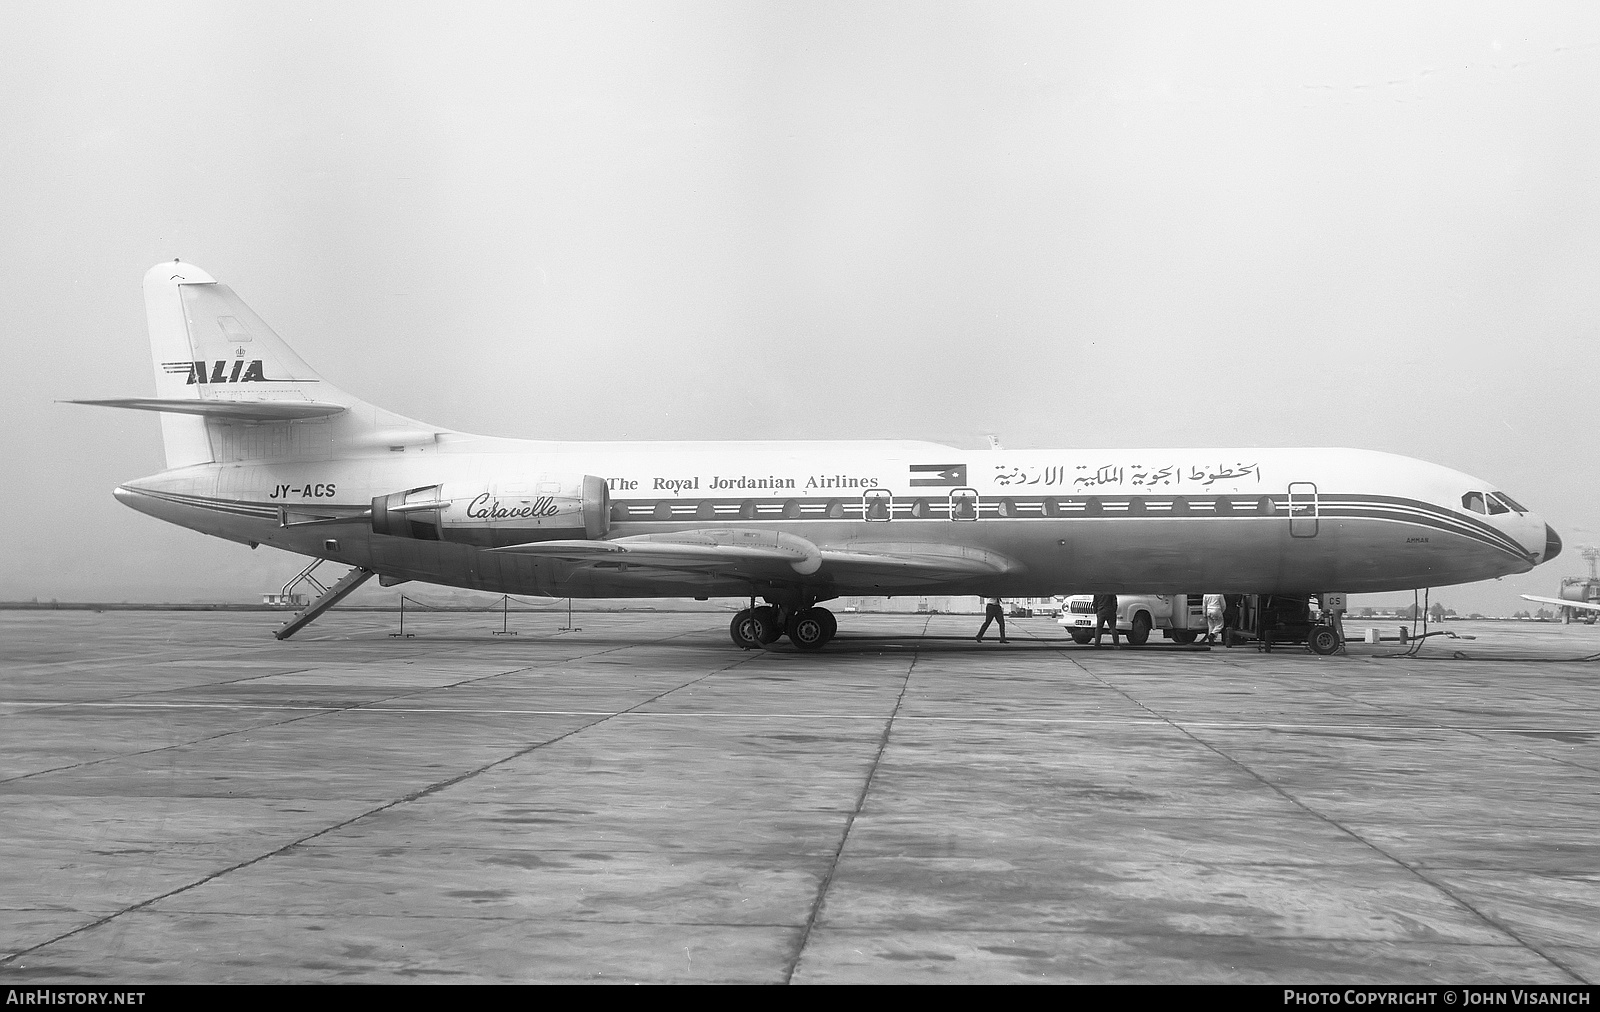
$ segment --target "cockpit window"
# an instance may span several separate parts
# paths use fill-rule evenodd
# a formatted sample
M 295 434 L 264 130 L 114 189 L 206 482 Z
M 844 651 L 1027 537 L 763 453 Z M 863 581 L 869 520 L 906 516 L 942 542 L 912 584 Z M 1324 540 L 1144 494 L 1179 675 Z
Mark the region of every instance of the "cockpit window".
M 1480 514 L 1487 514 L 1488 510 L 1483 492 L 1472 491 L 1465 494 L 1462 498 L 1464 508 Z
M 1492 496 L 1514 511 L 1520 514 L 1524 514 L 1528 512 L 1526 508 L 1522 506 L 1508 495 L 1503 492 L 1494 492 Z
M 1511 512 L 1509 508 L 1496 497 L 1492 494 L 1490 494 L 1487 501 L 1490 514 L 1495 515 L 1503 514 Z

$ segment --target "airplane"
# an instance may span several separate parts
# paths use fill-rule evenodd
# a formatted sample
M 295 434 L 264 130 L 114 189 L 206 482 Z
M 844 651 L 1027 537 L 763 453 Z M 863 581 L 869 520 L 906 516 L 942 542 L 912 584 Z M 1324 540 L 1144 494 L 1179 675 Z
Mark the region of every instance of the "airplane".
M 836 619 L 821 603 L 842 596 L 950 595 L 1044 597 L 1068 593 L 1223 593 L 1305 595 L 1398 591 L 1476 581 L 1527 571 L 1559 554 L 1562 540 L 1540 518 L 1483 479 L 1423 461 L 1381 452 L 1338 448 L 962 449 L 922 440 L 574 442 L 499 438 L 455 431 L 394 414 L 349 394 L 318 374 L 230 289 L 197 267 L 177 260 L 152 267 L 143 283 L 156 395 L 70 402 L 159 412 L 167 468 L 114 489 L 118 501 L 159 519 L 254 548 L 260 544 L 353 568 L 276 635 L 286 638 L 375 574 L 385 586 L 413 580 L 496 593 L 576 598 L 654 597 L 748 599 L 730 623 L 730 638 L 741 648 L 765 647 L 785 635 L 798 650 L 817 650 L 835 636 Z
M 1522 598 L 1533 602 L 1578 610 L 1595 611 L 1600 613 L 1600 602 L 1562 599 L 1523 594 Z M 1589 621 L 1593 621 L 1593 617 Z

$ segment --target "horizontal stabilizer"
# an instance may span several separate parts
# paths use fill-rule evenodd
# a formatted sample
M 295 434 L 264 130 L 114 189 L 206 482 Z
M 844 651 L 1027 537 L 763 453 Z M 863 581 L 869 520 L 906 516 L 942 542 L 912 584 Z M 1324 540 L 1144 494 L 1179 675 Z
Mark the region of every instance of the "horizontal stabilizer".
M 278 422 L 331 416 L 347 410 L 342 404 L 299 400 L 186 399 L 170 398 L 121 398 L 117 399 L 65 401 L 70 403 L 212 417 L 225 420 L 267 422 Z

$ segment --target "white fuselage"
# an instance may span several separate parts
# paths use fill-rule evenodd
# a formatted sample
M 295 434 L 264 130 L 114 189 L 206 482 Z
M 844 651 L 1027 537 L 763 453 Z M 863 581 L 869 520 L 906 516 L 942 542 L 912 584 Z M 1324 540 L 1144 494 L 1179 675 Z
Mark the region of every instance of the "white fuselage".
M 204 533 L 369 568 L 391 580 L 412 579 L 496 592 L 582 597 L 780 595 L 797 587 L 806 598 L 914 593 L 1034 596 L 1074 593 L 1260 593 L 1377 592 L 1456 584 L 1524 572 L 1544 559 L 1553 533 L 1531 512 L 1479 514 L 1462 497 L 1494 486 L 1452 469 L 1386 453 L 1336 448 L 967 451 L 921 442 L 553 443 L 448 435 L 322 459 L 304 459 L 305 438 L 296 443 L 296 459 L 254 459 L 190 466 L 127 484 L 116 493 L 129 506 Z M 374 499 L 425 486 L 488 486 L 547 475 L 591 475 L 605 481 L 606 539 L 728 530 L 782 532 L 825 550 L 960 556 L 986 560 L 983 572 L 935 574 L 852 569 L 828 563 L 777 581 L 729 569 L 694 571 L 545 559 L 493 551 L 491 545 L 375 534 L 368 518 Z
M 1455 584 L 1523 572 L 1560 551 L 1560 539 L 1532 514 L 1478 478 L 1410 458 L 1350 449 L 1188 449 L 973 451 L 910 441 L 572 443 L 503 439 L 458 433 L 381 409 L 322 378 L 230 289 L 194 265 L 174 261 L 152 266 L 143 279 L 156 395 L 85 402 L 160 413 L 169 471 L 119 487 L 117 497 L 136 509 L 208 534 L 350 564 L 355 586 L 372 574 L 498 592 L 563 596 L 762 597 L 777 607 L 757 624 L 801 622 L 817 602 L 843 595 L 956 594 L 1035 596 L 1075 593 L 1272 593 L 1373 592 Z M 833 634 L 827 616 L 814 614 L 798 640 L 813 648 Z

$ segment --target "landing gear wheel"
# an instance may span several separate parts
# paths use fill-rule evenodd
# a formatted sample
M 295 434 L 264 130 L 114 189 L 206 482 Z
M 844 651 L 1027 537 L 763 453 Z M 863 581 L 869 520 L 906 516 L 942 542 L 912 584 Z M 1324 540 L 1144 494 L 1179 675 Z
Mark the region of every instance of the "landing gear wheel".
M 797 649 L 804 651 L 813 651 L 821 648 L 830 638 L 827 634 L 828 622 L 821 616 L 826 614 L 825 610 L 812 608 L 799 612 L 791 624 L 788 635 L 791 641 Z
M 1191 630 L 1176 630 L 1172 632 L 1172 637 L 1175 642 L 1180 645 L 1189 645 L 1194 643 L 1198 636 L 1197 631 Z
M 1142 646 L 1147 642 L 1152 626 L 1151 620 L 1148 614 L 1141 612 L 1133 618 L 1132 627 L 1126 635 L 1129 644 L 1135 646 Z
M 1330 626 L 1317 626 L 1312 628 L 1308 636 L 1307 645 L 1312 652 L 1321 655 L 1330 655 L 1336 653 L 1340 646 L 1339 637 L 1336 631 Z
M 1092 633 L 1087 630 L 1074 629 L 1070 633 L 1072 640 L 1079 645 L 1086 645 L 1092 640 Z
M 826 633 L 824 642 L 830 641 L 835 635 L 837 631 L 837 622 L 835 617 L 831 611 L 825 608 L 815 607 L 810 610 L 816 614 L 825 624 L 826 628 Z
M 766 645 L 774 642 L 782 636 L 784 631 L 780 622 L 778 609 L 771 606 L 763 606 L 753 609 L 752 616 L 757 624 L 759 645 Z
M 734 644 L 742 649 L 752 649 L 759 648 L 762 644 L 759 638 L 759 629 L 752 609 L 744 609 L 737 613 L 733 618 L 730 624 L 730 636 Z

